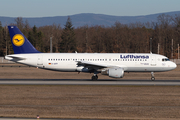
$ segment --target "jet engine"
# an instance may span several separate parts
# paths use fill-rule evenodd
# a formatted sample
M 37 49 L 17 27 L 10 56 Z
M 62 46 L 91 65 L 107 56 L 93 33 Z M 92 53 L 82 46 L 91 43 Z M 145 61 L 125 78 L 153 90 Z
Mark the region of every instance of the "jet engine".
M 124 75 L 124 70 L 121 68 L 109 68 L 111 69 L 103 70 L 102 69 L 101 74 L 106 75 L 110 76 L 108 77 L 118 78 L 122 78 Z

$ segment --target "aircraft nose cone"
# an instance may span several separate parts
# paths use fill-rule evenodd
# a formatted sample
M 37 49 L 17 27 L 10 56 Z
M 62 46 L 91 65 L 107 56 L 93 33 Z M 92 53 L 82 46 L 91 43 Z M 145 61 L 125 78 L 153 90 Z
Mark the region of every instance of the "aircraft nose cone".
M 177 66 L 173 61 L 171 65 L 172 69 L 175 69 Z
M 173 65 L 174 69 L 178 66 L 174 63 Z

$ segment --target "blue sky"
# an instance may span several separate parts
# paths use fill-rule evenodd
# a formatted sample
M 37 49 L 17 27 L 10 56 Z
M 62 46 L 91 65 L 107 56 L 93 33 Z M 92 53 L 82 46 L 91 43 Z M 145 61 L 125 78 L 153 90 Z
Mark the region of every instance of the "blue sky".
M 180 11 L 180 0 L 0 0 L 0 16 L 13 17 L 39 17 L 60 16 L 65 16 L 77 14 L 82 13 L 87 13 L 104 14 L 108 15 L 125 16 L 131 16 L 146 15 L 165 12 Z

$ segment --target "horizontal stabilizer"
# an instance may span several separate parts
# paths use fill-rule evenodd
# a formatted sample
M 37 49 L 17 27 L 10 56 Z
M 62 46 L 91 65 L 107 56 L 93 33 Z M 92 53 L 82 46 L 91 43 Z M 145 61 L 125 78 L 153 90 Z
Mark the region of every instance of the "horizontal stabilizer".
M 27 58 L 20 56 L 15 55 L 17 56 L 14 55 L 7 55 L 6 57 L 5 55 L 5 59 L 12 61 L 13 61 L 26 60 Z

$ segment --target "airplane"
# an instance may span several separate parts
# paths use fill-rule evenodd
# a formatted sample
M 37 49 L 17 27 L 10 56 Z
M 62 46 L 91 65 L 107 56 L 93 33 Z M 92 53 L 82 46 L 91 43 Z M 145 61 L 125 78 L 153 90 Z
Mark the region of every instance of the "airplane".
M 44 69 L 65 72 L 79 72 L 94 73 L 91 79 L 94 80 L 98 80 L 98 75 L 96 75 L 100 73 L 103 75 L 108 75 L 109 77 L 116 78 L 123 78 L 124 74 L 124 72 L 151 72 L 151 80 L 155 80 L 154 73 L 154 72 L 158 72 L 169 71 L 174 69 L 178 66 L 173 62 L 171 61 L 166 57 L 162 55 L 150 53 L 76 53 L 42 53 L 35 49 L 35 48 L 23 34 L 16 26 L 8 26 L 9 31 L 13 48 L 14 52 L 14 54 L 8 55 L 5 56 L 5 59 L 18 63 L 36 67 Z M 21 41 L 17 42 L 17 39 Z

